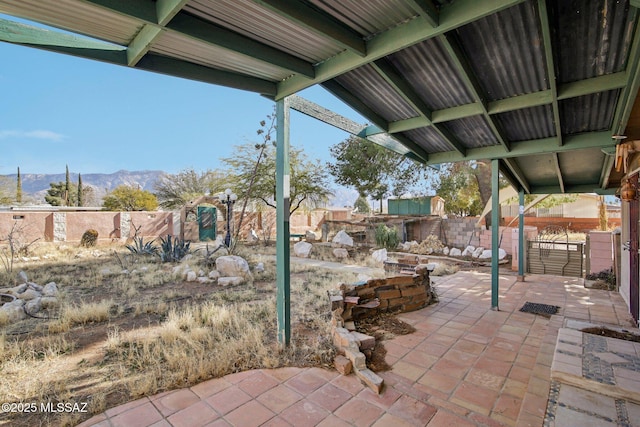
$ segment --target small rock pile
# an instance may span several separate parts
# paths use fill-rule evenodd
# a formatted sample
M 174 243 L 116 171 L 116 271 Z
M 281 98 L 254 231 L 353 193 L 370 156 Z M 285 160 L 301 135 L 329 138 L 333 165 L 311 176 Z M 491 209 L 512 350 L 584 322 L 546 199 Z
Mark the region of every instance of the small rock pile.
M 215 262 L 215 269 L 207 273 L 203 270 L 196 271 L 192 270 L 190 266 L 186 264 L 176 266 L 173 270 L 173 274 L 180 277 L 187 282 L 210 283 L 216 283 L 221 286 L 238 285 L 242 284 L 253 279 L 248 263 L 243 257 L 233 255 L 218 257 Z M 263 265 L 256 265 L 256 272 L 265 270 Z
M 10 288 L 0 288 L 0 315 L 6 318 L 10 323 L 14 323 L 24 319 L 30 316 L 35 316 L 39 312 L 43 310 L 57 307 L 59 303 L 58 298 L 59 293 L 57 284 L 54 282 L 49 282 L 43 286 L 29 281 L 26 273 L 22 270 L 17 277 L 17 285 Z

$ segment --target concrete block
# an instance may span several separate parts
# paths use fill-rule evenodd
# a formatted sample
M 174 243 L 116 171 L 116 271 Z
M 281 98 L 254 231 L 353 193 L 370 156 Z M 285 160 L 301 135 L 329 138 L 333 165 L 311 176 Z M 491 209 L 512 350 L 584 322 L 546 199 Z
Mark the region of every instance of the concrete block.
M 349 375 L 352 371 L 353 367 L 352 363 L 349 359 L 344 356 L 340 355 L 338 355 L 334 360 L 334 366 L 339 373 L 343 375 Z
M 377 394 L 380 394 L 383 386 L 383 380 L 373 372 L 368 369 L 363 369 L 361 370 L 356 370 L 355 373 L 358 378 L 371 389 Z
M 351 334 L 354 338 L 359 344 L 359 348 L 362 350 L 371 349 L 375 347 L 375 338 L 372 336 L 367 335 L 356 331 L 352 331 Z
M 366 358 L 364 354 L 360 352 L 356 344 L 355 348 L 351 347 L 345 348 L 345 355 L 351 362 L 355 370 L 359 370 L 366 369 Z

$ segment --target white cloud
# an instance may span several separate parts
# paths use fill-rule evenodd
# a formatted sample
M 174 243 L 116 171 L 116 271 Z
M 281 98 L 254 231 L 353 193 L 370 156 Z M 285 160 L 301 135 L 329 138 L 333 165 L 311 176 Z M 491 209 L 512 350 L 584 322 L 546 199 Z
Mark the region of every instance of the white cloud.
M 58 142 L 64 139 L 64 135 L 52 131 L 46 130 L 33 130 L 29 131 L 9 130 L 0 130 L 0 139 L 11 138 L 25 138 L 40 139 Z

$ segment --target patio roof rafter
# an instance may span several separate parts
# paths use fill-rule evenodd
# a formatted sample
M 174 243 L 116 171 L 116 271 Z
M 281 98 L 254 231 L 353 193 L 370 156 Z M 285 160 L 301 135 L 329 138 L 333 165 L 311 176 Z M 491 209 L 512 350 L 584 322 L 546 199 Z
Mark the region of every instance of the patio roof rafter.
M 563 144 L 562 131 L 558 101 L 558 93 L 556 81 L 556 73 L 554 59 L 554 55 L 551 37 L 551 33 L 546 4 L 546 0 L 538 0 L 538 12 L 541 27 L 544 50 L 544 54 L 546 62 L 547 80 L 550 88 L 551 104 L 553 115 L 553 123 L 559 145 Z
M 509 143 L 500 125 L 490 116 L 485 98 L 480 84 L 475 75 L 470 65 L 457 41 L 453 38 L 446 35 L 440 35 L 438 39 L 448 54 L 464 83 L 466 88 L 472 95 L 476 104 L 481 107 L 482 114 L 488 125 L 499 143 L 503 146 L 506 151 L 510 151 Z
M 440 137 L 456 151 L 465 156 L 466 151 L 465 147 L 445 128 L 434 124 L 431 120 L 432 112 L 420 97 L 411 87 L 407 81 L 403 78 L 387 60 L 383 59 L 379 59 L 371 64 L 377 72 L 420 116 L 424 120 L 437 132 Z
M 364 58 L 349 51 L 345 51 L 315 67 L 315 77 L 307 79 L 295 75 L 279 83 L 276 100 L 298 92 L 309 87 L 326 81 L 352 70 L 420 42 L 440 35 L 469 23 L 523 2 L 525 0 L 494 0 L 490 2 L 480 2 L 476 0 L 459 0 L 441 8 L 439 15 L 439 25 L 435 27 L 425 26 L 423 19 L 414 19 L 380 34 L 367 41 L 367 54 Z
M 328 37 L 346 49 L 361 57 L 366 56 L 366 44 L 363 38 L 358 34 L 307 5 L 295 0 L 252 0 L 256 3 L 306 28 L 311 30 L 324 37 Z
M 200 19 L 187 13 L 179 11 L 184 5 L 182 1 L 172 0 L 167 0 L 154 3 L 150 2 L 135 2 L 111 0 L 82 0 L 125 16 L 135 18 L 142 21 L 147 25 L 155 26 L 164 31 L 174 31 L 178 34 L 190 37 L 199 41 L 232 51 L 296 73 L 302 78 L 314 78 L 314 72 L 312 64 L 297 57 L 232 31 Z
M 502 159 L 502 160 L 506 168 L 502 168 L 508 170 L 517 182 L 517 186 L 516 183 L 512 182 L 513 188 L 522 188 L 526 193 L 530 193 L 531 189 L 530 184 L 526 178 L 520 166 L 516 163 L 515 159 L 509 158 Z
M 431 0 L 408 0 L 408 2 L 413 9 L 424 19 L 433 27 L 437 27 L 439 24 L 439 13 L 437 9 L 434 5 Z
M 560 191 L 560 193 L 564 194 L 565 192 L 565 187 L 564 180 L 558 154 L 559 153 L 556 152 L 552 153 L 552 160 L 557 174 Z

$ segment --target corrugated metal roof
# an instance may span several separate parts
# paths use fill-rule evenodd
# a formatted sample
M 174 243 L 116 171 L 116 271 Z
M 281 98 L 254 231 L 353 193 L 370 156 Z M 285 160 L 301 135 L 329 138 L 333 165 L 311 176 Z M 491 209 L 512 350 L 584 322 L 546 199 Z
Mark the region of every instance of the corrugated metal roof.
M 336 78 L 336 81 L 349 91 L 353 93 L 357 93 L 368 106 L 386 120 L 390 122 L 415 117 L 419 114 L 403 99 L 398 94 L 370 65 L 366 65 L 344 74 Z
M 458 106 L 474 102 L 473 98 L 466 88 L 450 57 L 443 48 L 440 42 L 434 39 L 429 39 L 387 57 L 390 62 L 400 71 L 425 103 L 434 110 Z
M 611 90 L 613 91 L 602 92 L 564 100 L 559 103 L 562 128 L 563 134 L 573 134 L 610 129 L 619 95 L 619 90 Z
M 134 19 L 87 3 L 70 0 L 3 0 L 0 4 L 0 12 L 24 18 L 36 22 L 70 31 L 124 46 L 128 45 L 142 27 L 142 23 Z
M 553 155 L 545 154 L 539 155 L 531 155 L 526 157 L 526 160 L 520 159 L 515 159 L 516 163 L 522 171 L 526 180 L 540 187 L 550 187 L 559 185 L 556 164 Z
M 243 55 L 193 39 L 175 32 L 168 31 L 162 33 L 150 51 L 168 56 L 182 59 L 196 64 L 214 67 L 218 69 L 237 72 L 242 74 L 255 76 L 274 81 L 281 81 L 291 73 L 283 69 Z
M 553 21 L 554 32 L 557 36 L 556 44 L 558 51 L 555 59 L 559 70 L 558 80 L 562 83 L 571 82 L 621 71 L 625 68 L 632 39 L 637 12 L 635 8 L 631 14 L 628 1 L 612 0 L 575 0 L 570 2 L 564 1 L 550 2 L 550 10 Z
M 456 33 L 482 87 L 485 95 L 489 101 L 545 90 L 549 88 L 537 9 L 533 2 L 526 2 L 519 5 L 471 23 L 458 29 Z
M 472 116 L 444 123 L 444 126 L 467 148 L 473 148 L 490 146 L 499 144 L 496 137 L 491 130 L 486 120 L 483 116 Z
M 403 0 L 309 0 L 313 5 L 327 13 L 357 32 L 365 38 L 369 38 L 374 35 L 384 31 L 417 16 L 416 12 Z
M 560 168 L 562 172 L 565 186 L 579 185 L 585 182 L 597 182 L 600 178 L 601 169 L 596 167 L 588 168 L 584 168 L 583 164 L 601 164 L 605 158 L 605 154 L 599 149 L 590 149 L 588 150 L 576 150 L 569 153 L 559 153 L 558 156 Z
M 415 141 L 429 153 L 429 154 L 441 152 L 445 152 L 451 150 L 451 146 L 431 127 L 424 127 L 415 129 L 401 133 L 402 135 L 407 137 L 410 139 Z
M 555 136 L 555 128 L 553 120 L 553 113 L 551 105 L 544 105 L 535 107 L 516 110 L 495 115 L 501 124 L 507 138 L 510 142 L 523 141 L 546 138 Z
M 184 10 L 206 20 L 217 24 L 276 48 L 316 64 L 344 50 L 341 45 L 327 37 L 322 37 L 315 32 L 288 20 L 250 0 L 193 0 L 186 5 Z

